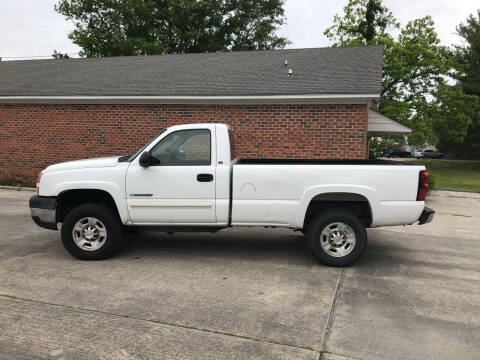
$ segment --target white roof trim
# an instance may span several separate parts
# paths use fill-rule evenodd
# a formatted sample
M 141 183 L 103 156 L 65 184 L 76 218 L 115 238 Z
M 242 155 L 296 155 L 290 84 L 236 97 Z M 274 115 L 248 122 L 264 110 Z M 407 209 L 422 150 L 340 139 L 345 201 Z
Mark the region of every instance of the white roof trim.
M 382 133 L 403 134 L 407 134 L 412 132 L 413 130 L 395 121 L 376 111 L 372 109 L 369 109 L 368 124 L 368 132 L 375 133 Z
M 370 100 L 379 100 L 379 94 L 307 94 L 305 95 L 276 95 L 254 96 L 80 96 L 0 96 L 0 103 L 43 103 L 66 104 L 173 104 L 285 104 L 283 103 L 292 104 L 357 104 L 365 103 Z

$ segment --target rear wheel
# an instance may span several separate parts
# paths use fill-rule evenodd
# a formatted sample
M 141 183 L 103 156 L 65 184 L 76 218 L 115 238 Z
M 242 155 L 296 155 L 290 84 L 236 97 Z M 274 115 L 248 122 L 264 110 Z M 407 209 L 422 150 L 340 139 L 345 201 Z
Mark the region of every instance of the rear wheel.
M 313 253 L 320 262 L 326 265 L 335 267 L 348 266 L 357 260 L 363 253 L 366 248 L 367 242 L 367 235 L 364 226 L 358 217 L 354 214 L 348 211 L 340 209 L 334 209 L 324 212 L 316 216 L 310 223 L 308 233 L 308 241 Z
M 70 254 L 79 259 L 84 260 L 99 260 L 108 258 L 116 251 L 121 241 L 122 235 L 122 227 L 117 215 L 108 207 L 98 204 L 91 203 L 82 205 L 75 208 L 68 213 L 65 218 L 61 228 L 61 235 L 63 244 Z

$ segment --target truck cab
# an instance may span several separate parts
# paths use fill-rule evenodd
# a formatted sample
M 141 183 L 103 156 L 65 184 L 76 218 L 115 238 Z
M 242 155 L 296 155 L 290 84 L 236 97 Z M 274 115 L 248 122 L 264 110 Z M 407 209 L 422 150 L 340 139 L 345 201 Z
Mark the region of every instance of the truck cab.
M 140 156 L 132 158 L 126 174 L 126 200 L 129 216 L 128 224 L 141 225 L 156 225 L 203 226 L 220 227 L 229 225 L 229 192 L 231 160 L 227 126 L 222 124 L 197 124 L 193 125 L 172 127 L 165 132 L 160 140 L 146 147 Z

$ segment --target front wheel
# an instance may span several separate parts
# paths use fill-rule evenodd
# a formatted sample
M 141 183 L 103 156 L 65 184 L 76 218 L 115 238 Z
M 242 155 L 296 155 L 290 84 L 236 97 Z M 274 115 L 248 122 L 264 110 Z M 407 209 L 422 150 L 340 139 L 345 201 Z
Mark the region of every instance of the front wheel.
M 61 236 L 63 244 L 69 253 L 75 257 L 82 260 L 99 260 L 108 258 L 116 251 L 121 241 L 122 235 L 122 228 L 117 215 L 109 208 L 100 204 L 88 203 L 75 208 L 68 213 L 65 218 L 61 228 Z
M 362 255 L 366 248 L 367 244 L 367 234 L 364 226 L 358 217 L 354 214 L 348 211 L 340 209 L 334 209 L 324 212 L 316 216 L 310 223 L 308 233 L 308 241 L 313 253 L 320 262 L 326 265 L 337 267 L 347 266 L 353 263 Z

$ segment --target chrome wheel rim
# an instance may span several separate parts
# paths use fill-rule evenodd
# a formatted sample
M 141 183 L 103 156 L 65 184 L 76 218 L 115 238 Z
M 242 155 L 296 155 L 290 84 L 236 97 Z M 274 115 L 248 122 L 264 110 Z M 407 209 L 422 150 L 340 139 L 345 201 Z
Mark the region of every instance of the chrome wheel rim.
M 348 255 L 354 249 L 356 241 L 356 237 L 354 232 L 352 228 L 347 224 L 340 222 L 333 222 L 326 226 L 322 231 L 320 237 L 320 243 L 324 251 L 328 254 L 334 257 L 342 257 Z
M 105 244 L 107 237 L 107 231 L 105 225 L 98 219 L 94 217 L 86 217 L 77 221 L 74 226 L 72 232 L 72 236 L 74 241 L 77 246 L 83 250 L 90 251 L 94 251 L 99 249 Z

